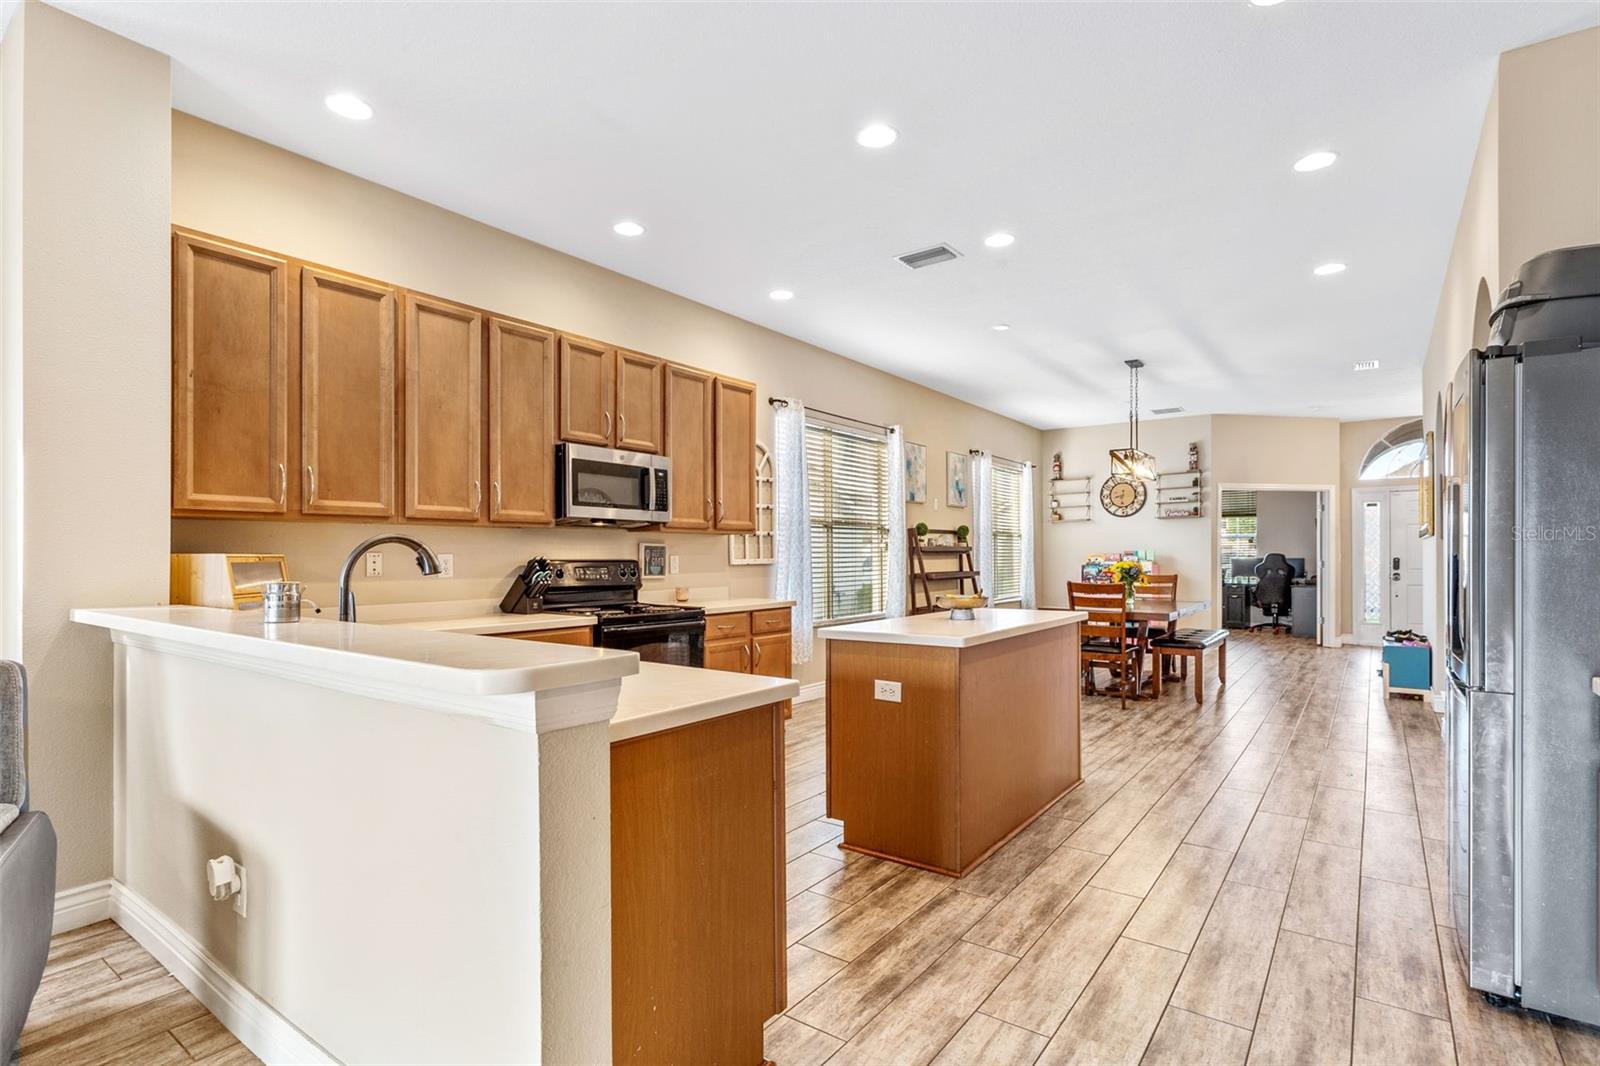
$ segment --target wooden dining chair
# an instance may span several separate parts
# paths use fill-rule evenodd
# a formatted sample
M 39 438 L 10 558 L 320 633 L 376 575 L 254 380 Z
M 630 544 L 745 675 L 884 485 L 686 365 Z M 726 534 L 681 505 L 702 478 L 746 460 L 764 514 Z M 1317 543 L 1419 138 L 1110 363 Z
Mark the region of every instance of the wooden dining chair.
M 1134 588 L 1135 607 L 1142 601 L 1147 601 L 1154 605 L 1167 606 L 1175 606 L 1177 601 L 1178 574 L 1147 574 Z M 1147 630 L 1147 640 L 1166 635 L 1169 628 L 1166 623 L 1152 623 Z
M 1085 677 L 1087 691 L 1092 691 L 1093 671 L 1097 665 L 1104 665 L 1120 682 L 1121 705 L 1124 709 L 1130 694 L 1137 699 L 1142 659 L 1137 630 L 1129 621 L 1126 601 L 1122 586 L 1100 583 L 1070 582 L 1069 599 L 1073 609 L 1086 612 L 1089 616 L 1081 626 L 1081 662 Z

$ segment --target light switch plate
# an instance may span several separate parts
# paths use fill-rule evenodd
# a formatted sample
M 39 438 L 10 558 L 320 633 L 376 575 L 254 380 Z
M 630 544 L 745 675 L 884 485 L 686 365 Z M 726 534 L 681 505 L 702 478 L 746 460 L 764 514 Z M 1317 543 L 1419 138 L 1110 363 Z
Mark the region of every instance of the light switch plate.
M 901 703 L 902 683 L 898 682 L 875 679 L 874 684 L 874 700 Z
M 669 574 L 678 574 L 680 571 L 680 562 L 678 554 L 673 554 L 669 556 Z

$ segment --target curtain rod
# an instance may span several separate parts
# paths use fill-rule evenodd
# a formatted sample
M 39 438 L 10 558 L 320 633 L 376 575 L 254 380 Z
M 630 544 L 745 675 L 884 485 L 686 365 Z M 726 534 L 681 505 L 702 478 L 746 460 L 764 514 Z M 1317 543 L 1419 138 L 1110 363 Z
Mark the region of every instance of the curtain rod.
M 1008 457 L 997 455 L 991 455 L 991 458 L 999 459 L 1022 466 L 1034 465 L 1030 461 L 1013 459 Z M 980 449 L 970 449 L 968 455 L 975 456 L 989 454 Z
M 858 424 L 867 427 L 887 432 L 891 427 L 873 422 L 813 407 L 809 407 L 806 409 L 828 417 Z M 769 405 L 789 407 L 788 400 L 778 397 L 769 397 Z

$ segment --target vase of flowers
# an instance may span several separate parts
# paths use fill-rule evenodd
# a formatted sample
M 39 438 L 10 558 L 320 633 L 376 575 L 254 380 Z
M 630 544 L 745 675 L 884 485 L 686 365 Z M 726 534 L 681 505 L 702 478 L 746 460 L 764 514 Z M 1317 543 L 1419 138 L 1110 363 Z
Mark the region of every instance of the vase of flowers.
M 1141 563 L 1136 560 L 1118 560 L 1108 565 L 1106 572 L 1110 574 L 1113 581 L 1120 582 L 1123 586 L 1126 601 L 1131 603 L 1133 599 L 1135 586 L 1143 579 L 1145 573 Z

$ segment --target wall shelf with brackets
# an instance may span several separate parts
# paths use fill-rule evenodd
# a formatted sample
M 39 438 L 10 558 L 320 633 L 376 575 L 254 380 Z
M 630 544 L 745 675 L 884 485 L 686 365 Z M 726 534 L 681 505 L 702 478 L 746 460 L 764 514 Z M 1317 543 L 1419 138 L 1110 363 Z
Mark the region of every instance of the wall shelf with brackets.
M 1093 499 L 1092 474 L 1065 478 L 1053 478 L 1049 480 L 1049 496 L 1048 519 L 1052 524 L 1067 522 L 1086 522 L 1091 520 Z
M 1204 517 L 1204 470 L 1184 470 L 1159 473 L 1155 487 L 1155 501 L 1158 519 L 1179 519 Z

